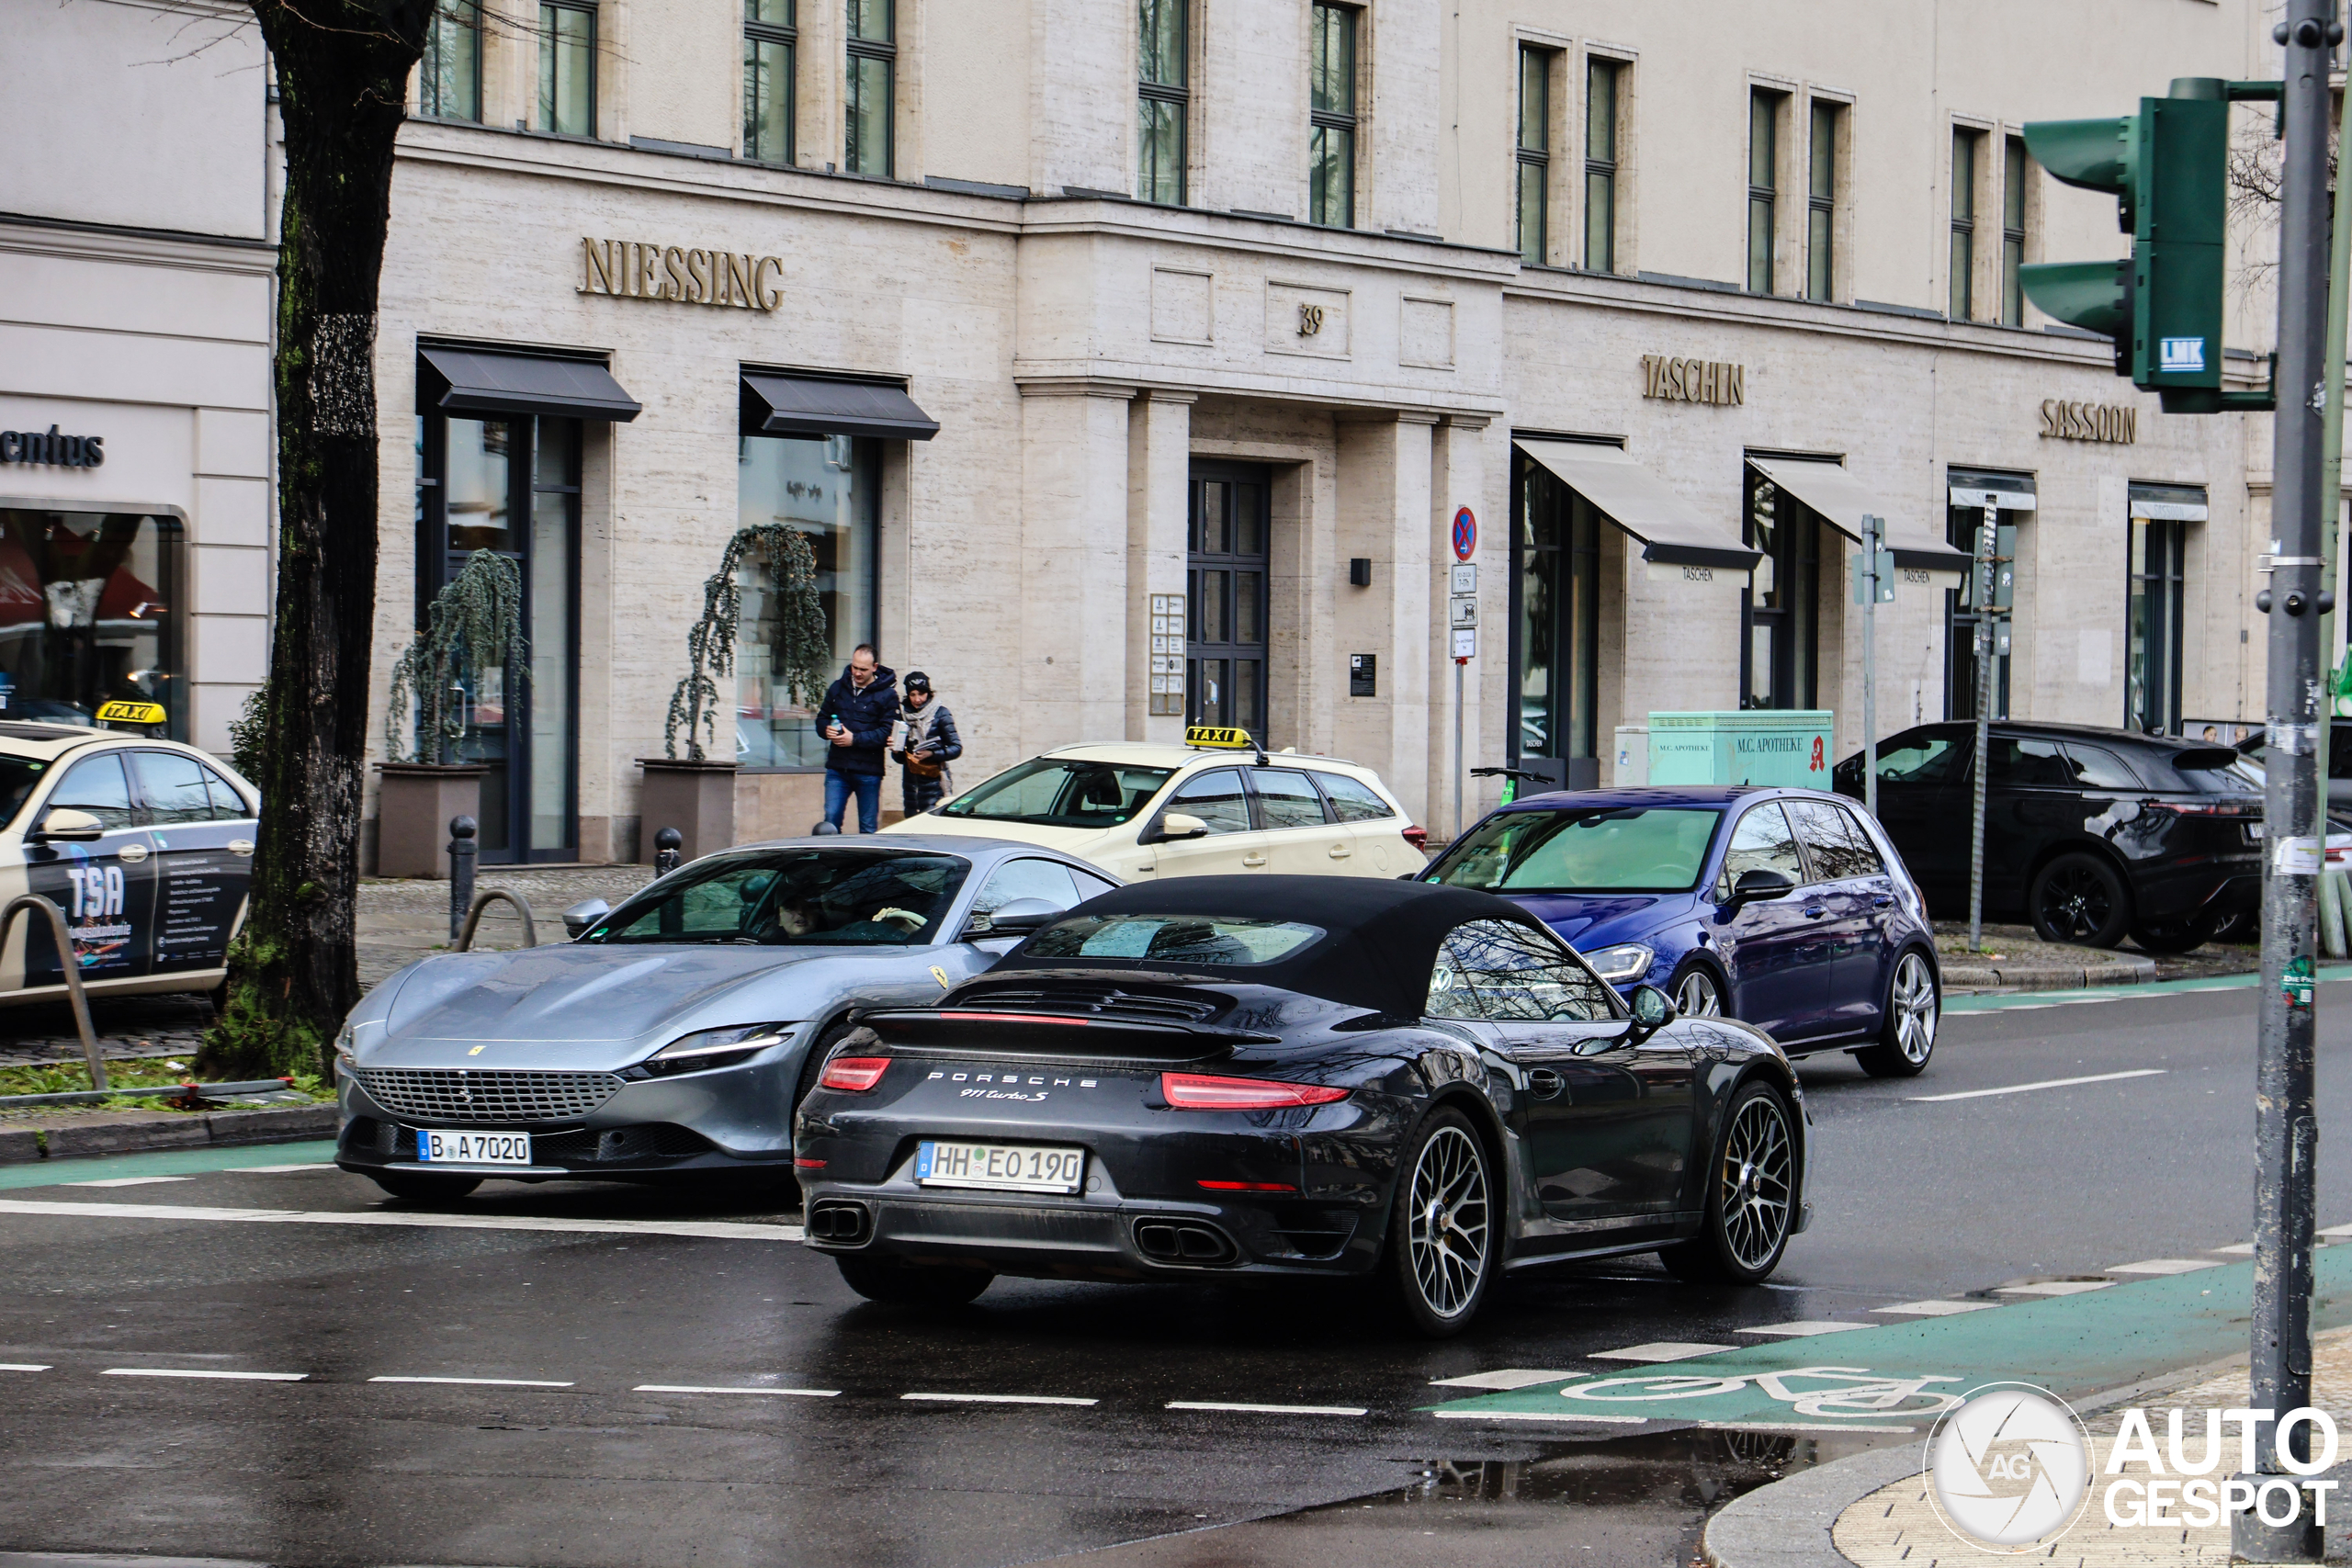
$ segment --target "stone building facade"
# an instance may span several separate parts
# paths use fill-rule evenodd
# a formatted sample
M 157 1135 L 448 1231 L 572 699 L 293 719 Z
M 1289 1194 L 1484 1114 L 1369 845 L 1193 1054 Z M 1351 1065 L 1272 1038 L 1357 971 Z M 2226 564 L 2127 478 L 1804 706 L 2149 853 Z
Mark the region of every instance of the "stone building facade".
M 1842 751 L 1860 742 L 1861 637 L 1846 586 L 1860 510 L 1888 518 L 1903 581 L 1877 622 L 1881 728 L 1973 711 L 1957 569 L 1987 494 L 2017 539 L 2015 637 L 1992 685 L 1999 712 L 2101 724 L 2232 721 L 2259 707 L 2259 662 L 2245 639 L 2267 479 L 2267 420 L 2166 417 L 2111 373 L 2107 344 L 2048 326 L 2013 294 L 2018 262 L 2121 254 L 2110 202 L 2051 183 L 2020 158 L 2023 120 L 2121 111 L 2176 75 L 2275 75 L 2262 10 L 2248 0 L 2112 0 L 2075 8 L 1839 0 L 1785 15 L 1714 0 L 1679 11 L 1563 0 L 447 0 L 398 161 L 379 342 L 384 532 L 377 667 L 389 670 L 428 596 L 478 547 L 515 558 L 532 595 L 529 673 L 465 693 L 470 747 L 495 765 L 497 855 L 549 860 L 650 855 L 639 796 L 709 574 L 739 525 L 784 520 L 811 538 L 837 656 L 869 639 L 897 671 L 926 670 L 960 721 L 966 780 L 1076 740 L 1178 739 L 1189 716 L 1374 765 L 1439 838 L 1493 795 L 1455 802 L 1454 567 L 1476 565 L 1476 647 L 1459 702 L 1469 765 L 1525 760 L 1561 779 L 1616 779 L 1612 733 L 1657 710 L 1825 707 Z M 767 677 L 768 586 L 755 569 L 712 754 L 735 761 L 738 835 L 804 830 L 818 810 L 811 716 Z M 2251 386 L 2265 330 L 2252 307 L 2231 346 Z

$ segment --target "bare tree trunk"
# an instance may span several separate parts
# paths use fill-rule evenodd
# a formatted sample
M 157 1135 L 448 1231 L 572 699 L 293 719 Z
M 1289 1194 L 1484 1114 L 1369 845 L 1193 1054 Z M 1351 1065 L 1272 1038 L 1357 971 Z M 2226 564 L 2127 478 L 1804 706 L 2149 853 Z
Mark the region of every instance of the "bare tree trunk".
M 228 1007 L 205 1043 L 200 1067 L 232 1077 L 325 1070 L 341 1018 L 357 1000 L 355 910 L 378 548 L 378 461 L 373 349 L 396 135 L 403 119 L 407 78 L 420 57 L 432 0 L 250 0 L 276 69 L 288 163 L 281 214 L 276 357 L 280 539 L 274 642 L 267 686 L 260 820 L 248 920 L 230 956 Z

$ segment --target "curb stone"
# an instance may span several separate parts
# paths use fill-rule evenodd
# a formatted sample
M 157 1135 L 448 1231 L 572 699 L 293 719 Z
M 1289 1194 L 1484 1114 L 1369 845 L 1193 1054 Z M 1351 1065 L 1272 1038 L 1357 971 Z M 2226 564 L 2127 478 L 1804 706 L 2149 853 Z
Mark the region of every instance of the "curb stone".
M 47 1129 L 45 1156 L 38 1134 L 28 1129 L 0 1131 L 0 1164 L 184 1148 L 307 1141 L 337 1132 L 338 1106 L 329 1103 L 304 1106 L 217 1111 L 166 1121 L 146 1119 L 93 1122 Z
M 2157 978 L 2157 966 L 2154 959 L 2135 954 L 2114 953 L 2110 963 L 2060 967 L 2043 964 L 2001 966 L 1955 964 L 1940 969 L 1947 993 L 1996 988 L 2033 990 L 2075 988 L 2140 984 Z

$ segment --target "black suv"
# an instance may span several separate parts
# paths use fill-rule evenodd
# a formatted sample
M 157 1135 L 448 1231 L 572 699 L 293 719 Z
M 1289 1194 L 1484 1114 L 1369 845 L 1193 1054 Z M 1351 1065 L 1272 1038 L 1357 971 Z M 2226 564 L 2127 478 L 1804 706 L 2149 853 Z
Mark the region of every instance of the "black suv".
M 2026 915 L 2043 940 L 2112 948 L 2127 935 L 2150 952 L 2178 953 L 2199 946 L 2232 918 L 2259 906 L 2262 800 L 2257 773 L 2230 748 L 2115 729 L 2006 721 L 1990 726 L 1984 863 L 1984 905 L 1989 918 Z M 1969 894 L 1974 725 L 1959 721 L 1918 727 L 1883 739 L 1878 745 L 1878 816 L 1939 919 L 1965 919 Z M 1863 795 L 1862 757 L 1858 751 L 1833 771 L 1834 790 L 1859 801 Z

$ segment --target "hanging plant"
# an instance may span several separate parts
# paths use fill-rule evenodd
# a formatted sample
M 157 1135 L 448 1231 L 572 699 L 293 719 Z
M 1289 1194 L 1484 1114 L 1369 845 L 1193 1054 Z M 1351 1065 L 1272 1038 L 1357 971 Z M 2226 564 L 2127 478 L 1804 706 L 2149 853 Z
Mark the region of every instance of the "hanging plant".
M 770 649 L 774 679 L 790 705 L 811 707 L 820 701 L 830 680 L 831 640 L 819 592 L 815 555 L 804 531 L 786 524 L 769 523 L 741 529 L 730 539 L 718 570 L 706 581 L 704 612 L 688 635 L 689 670 L 673 693 L 665 720 L 665 757 L 677 760 L 679 731 L 684 729 L 690 761 L 706 761 L 703 739 L 716 743 L 715 725 L 720 699 L 718 679 L 732 675 L 741 610 L 740 570 L 746 561 L 756 560 L 768 566 L 775 599 L 775 631 Z
M 387 760 L 401 762 L 405 739 L 409 762 L 438 762 L 444 746 L 462 739 L 465 727 L 464 708 L 449 699 L 458 682 L 473 671 L 515 666 L 515 674 L 527 682 L 528 645 L 521 631 L 522 582 L 518 566 L 511 558 L 486 549 L 474 551 L 428 607 L 425 632 L 403 650 L 393 666 L 386 724 Z

